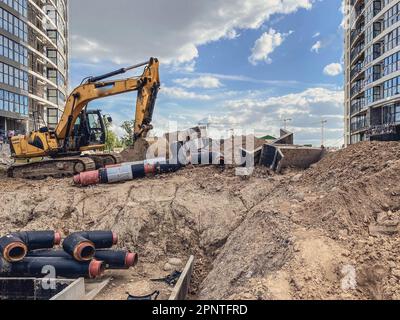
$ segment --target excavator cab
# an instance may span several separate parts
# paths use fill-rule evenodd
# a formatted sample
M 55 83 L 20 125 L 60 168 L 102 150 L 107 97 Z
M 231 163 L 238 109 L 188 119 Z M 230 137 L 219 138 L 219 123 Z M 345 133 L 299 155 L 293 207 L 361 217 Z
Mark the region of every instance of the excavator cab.
M 84 149 L 87 147 L 99 146 L 103 146 L 106 142 L 106 127 L 105 120 L 102 115 L 100 110 L 88 110 L 84 109 L 79 116 L 76 121 L 71 137 L 74 144 L 74 148 L 76 151 Z

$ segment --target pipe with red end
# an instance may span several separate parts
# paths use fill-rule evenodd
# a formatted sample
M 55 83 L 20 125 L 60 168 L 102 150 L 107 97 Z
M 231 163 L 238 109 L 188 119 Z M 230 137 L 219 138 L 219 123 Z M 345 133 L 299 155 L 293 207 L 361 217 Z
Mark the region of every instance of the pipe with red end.
M 30 251 L 38 249 L 48 249 L 52 248 L 56 245 L 59 245 L 61 241 L 61 234 L 57 232 L 51 231 L 33 231 L 31 232 L 25 232 L 13 233 L 4 237 L 0 238 L 0 252 L 4 259 L 9 262 L 14 262 L 21 261 L 28 253 Z
M 132 165 L 128 164 L 115 167 L 111 167 L 90 172 L 84 172 L 74 177 L 74 183 L 78 185 L 85 186 L 93 185 L 101 183 L 104 184 L 122 182 L 131 180 L 144 178 L 147 176 L 153 176 L 159 174 L 178 171 L 182 166 L 179 164 L 172 164 L 167 162 L 163 163 L 157 163 L 153 164 L 148 162 L 142 162 Z
M 99 170 L 94 170 L 96 171 L 90 171 L 84 172 L 80 174 L 74 176 L 73 180 L 76 185 L 80 185 L 84 186 L 95 185 L 100 183 L 100 179 Z
M 119 270 L 124 269 L 128 269 L 137 265 L 138 261 L 138 255 L 129 251 L 119 250 L 96 250 L 95 257 L 96 260 L 105 262 L 106 269 L 114 269 Z M 72 258 L 68 253 L 62 250 L 37 250 L 29 253 L 27 257 L 49 257 L 68 258 Z
M 44 277 L 50 275 L 42 273 L 44 270 L 52 272 L 51 268 L 54 268 L 55 275 L 51 274 L 51 276 L 58 277 L 75 278 L 82 277 L 94 279 L 102 275 L 105 270 L 105 264 L 101 261 L 93 260 L 86 262 L 77 262 L 70 258 L 50 257 L 25 257 L 22 261 L 11 263 L 8 262 L 3 259 L 0 259 L 0 276 L 7 277 Z
M 106 249 L 110 248 L 118 243 L 118 235 L 111 231 L 92 231 L 90 232 L 77 232 L 72 234 L 65 239 L 63 243 L 63 249 L 69 254 L 77 261 L 89 261 L 95 257 L 96 249 Z
M 119 250 L 98 250 L 95 255 L 96 259 L 100 260 L 105 262 L 107 269 L 128 269 L 137 265 L 138 261 L 138 254 L 127 251 Z

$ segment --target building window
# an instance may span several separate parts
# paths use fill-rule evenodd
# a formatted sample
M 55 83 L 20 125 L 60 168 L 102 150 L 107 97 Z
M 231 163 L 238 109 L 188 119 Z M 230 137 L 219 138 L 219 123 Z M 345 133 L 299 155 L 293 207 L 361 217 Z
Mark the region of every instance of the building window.
M 0 0 L 2 2 L 8 5 L 8 6 L 12 8 L 20 14 L 25 17 L 27 17 L 28 9 L 28 0 Z
M 0 83 L 2 83 L 23 90 L 28 91 L 28 73 L 19 69 L 4 63 L 0 62 Z
M 397 104 L 392 104 L 388 105 L 383 108 L 383 124 L 396 124 L 400 123 L 400 103 L 395 103 Z
M 18 18 L 2 8 L 0 8 L 0 28 L 1 28 L 17 37 L 18 37 L 25 42 L 27 42 L 28 38 L 28 29 L 27 24 Z
M 47 56 L 53 63 L 57 65 L 57 51 L 55 50 L 49 50 L 51 49 L 47 50 Z
M 56 104 L 58 104 L 58 100 L 57 91 L 56 89 L 48 89 L 48 100 L 53 103 Z
M 383 83 L 383 98 L 387 98 L 400 94 L 400 77 L 396 77 L 392 79 L 390 79 L 388 80 Z
M 58 123 L 58 109 L 54 108 L 48 108 L 47 111 L 47 124 L 50 129 L 55 129 Z
M 392 49 L 398 46 L 400 42 L 400 33 L 399 28 L 396 28 L 385 36 L 385 38 L 384 43 L 385 41 L 384 48 L 385 48 L 384 52 L 390 51 Z
M 28 52 L 27 48 L 20 44 L 2 35 L 0 35 L 0 56 L 3 56 L 7 58 L 25 66 L 28 66 Z
M 398 3 L 396 4 L 385 12 L 384 17 L 384 28 L 386 29 L 390 27 L 394 24 L 400 21 L 400 4 Z
M 47 78 L 56 85 L 57 83 L 57 70 L 53 69 L 48 69 L 47 72 Z
M 0 89 L 0 110 L 5 111 L 21 114 L 21 115 L 28 116 L 29 112 L 28 111 L 28 97 Z
M 360 115 L 352 118 L 351 121 L 351 130 L 353 131 L 357 131 L 363 129 L 367 127 L 367 118 L 365 114 L 364 115 Z

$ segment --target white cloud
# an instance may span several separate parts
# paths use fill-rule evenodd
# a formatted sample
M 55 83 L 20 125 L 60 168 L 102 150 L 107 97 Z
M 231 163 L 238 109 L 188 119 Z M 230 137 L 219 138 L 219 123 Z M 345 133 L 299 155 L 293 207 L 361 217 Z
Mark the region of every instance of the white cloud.
M 254 98 L 247 96 L 242 99 L 236 99 L 225 101 L 222 107 L 222 114 L 215 114 L 210 116 L 210 122 L 218 125 L 227 129 L 233 128 L 240 129 L 254 129 L 257 135 L 270 134 L 279 134 L 279 130 L 282 126 L 282 119 L 289 117 L 293 119 L 290 125 L 290 130 L 294 131 L 298 143 L 312 143 L 316 145 L 320 144 L 320 131 L 321 119 L 328 120 L 326 132 L 327 138 L 331 141 L 338 141 L 343 135 L 343 112 L 344 94 L 342 90 L 331 90 L 317 87 L 307 89 L 301 92 L 266 98 Z M 240 111 L 240 117 L 237 116 Z
M 158 57 L 163 64 L 171 63 L 180 64 L 190 62 L 198 57 L 198 47 L 205 44 L 222 39 L 231 39 L 237 37 L 239 32 L 246 29 L 257 29 L 274 14 L 289 14 L 301 9 L 311 9 L 313 0 L 204 0 L 200 1 L 164 0 L 141 1 L 119 0 L 110 5 L 110 0 L 70 0 L 70 6 L 71 34 L 76 36 L 71 38 L 71 45 L 72 57 L 89 61 L 94 55 L 99 60 L 109 60 L 125 64 L 144 60 L 152 56 Z
M 321 50 L 322 45 L 321 41 L 317 41 L 313 46 L 312 45 L 311 52 L 319 53 L 320 48 Z
M 185 90 L 181 88 L 169 87 L 163 87 L 161 93 L 166 96 L 162 99 L 155 110 L 154 121 L 155 132 L 160 135 L 167 130 L 169 120 L 177 121 L 180 129 L 188 128 L 206 120 L 210 123 L 212 128 L 223 129 L 227 131 L 232 128 L 247 130 L 255 130 L 257 136 L 262 136 L 268 134 L 279 135 L 279 130 L 282 126 L 282 119 L 289 117 L 293 119 L 289 128 L 295 133 L 296 143 L 311 143 L 317 146 L 320 142 L 320 119 L 327 119 L 326 139 L 332 142 L 342 143 L 343 129 L 343 108 L 344 94 L 342 89 L 333 90 L 319 87 L 314 87 L 297 92 L 278 96 L 270 96 L 261 90 L 257 92 L 247 91 L 238 91 L 234 94 L 228 95 L 221 95 L 217 92 L 213 92 L 209 95 L 203 95 Z M 131 107 L 133 97 L 127 96 L 125 100 L 118 100 L 119 109 L 115 109 L 115 102 L 111 99 L 107 100 L 110 106 L 102 104 L 104 111 L 112 112 L 116 124 L 122 123 L 133 111 Z M 166 98 L 173 97 L 172 103 Z M 116 132 L 120 133 L 117 128 L 113 128 Z
M 165 95 L 171 98 L 186 100 L 211 100 L 212 98 L 211 96 L 194 92 L 188 91 L 178 87 L 168 87 L 164 86 L 160 92 L 161 92 L 161 94 Z
M 330 76 L 336 76 L 342 73 L 343 72 L 343 68 L 341 64 L 339 63 L 331 63 L 325 67 L 323 71 L 325 75 Z
M 267 99 L 244 99 L 227 101 L 225 105 L 231 109 L 243 109 L 241 108 L 256 110 L 267 109 L 271 107 L 275 108 L 288 107 L 303 111 L 312 104 L 318 104 L 331 103 L 338 107 L 342 108 L 343 98 L 343 91 L 339 90 L 331 90 L 323 88 L 311 88 L 299 93 L 293 93 L 276 97 L 271 97 Z
M 202 88 L 206 89 L 219 88 L 223 85 L 222 84 L 218 78 L 210 76 L 200 76 L 202 77 L 194 78 L 187 78 L 175 79 L 174 82 L 176 84 L 182 86 L 186 88 Z
M 272 59 L 269 57 L 277 47 L 281 45 L 285 39 L 287 35 L 291 34 L 291 31 L 287 34 L 282 34 L 271 28 L 268 32 L 263 33 L 261 37 L 256 41 L 252 50 L 252 54 L 249 58 L 249 62 L 255 66 L 260 61 L 264 61 L 267 63 L 272 63 Z

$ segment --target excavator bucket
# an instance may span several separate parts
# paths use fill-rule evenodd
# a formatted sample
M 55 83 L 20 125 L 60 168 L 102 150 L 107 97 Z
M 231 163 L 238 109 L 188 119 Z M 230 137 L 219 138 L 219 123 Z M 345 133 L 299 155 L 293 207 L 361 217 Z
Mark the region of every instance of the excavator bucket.
M 147 140 L 143 138 L 140 138 L 135 141 L 134 145 L 122 151 L 120 155 L 122 158 L 122 162 L 133 162 L 146 160 L 146 158 L 147 152 L 150 146 L 150 144 Z

